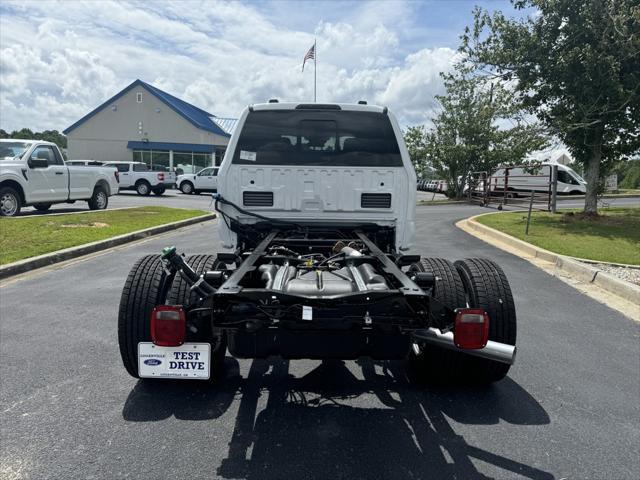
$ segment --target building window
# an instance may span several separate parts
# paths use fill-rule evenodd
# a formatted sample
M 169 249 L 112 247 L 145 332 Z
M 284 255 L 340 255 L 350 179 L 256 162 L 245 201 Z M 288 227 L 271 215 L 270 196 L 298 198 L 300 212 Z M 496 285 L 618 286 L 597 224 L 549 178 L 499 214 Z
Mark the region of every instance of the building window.
M 151 162 L 151 167 L 150 165 L 151 170 L 156 171 L 165 171 L 165 172 L 169 171 L 169 151 L 152 151 Z
M 174 152 L 173 159 L 173 165 L 175 169 L 177 174 L 190 174 L 194 173 L 193 166 L 193 154 L 190 152 Z
M 137 103 L 142 103 L 142 94 L 141 92 L 137 92 L 136 95 L 136 99 Z
M 173 171 L 179 174 L 196 174 L 204 168 L 215 166 L 214 161 L 214 156 L 209 153 L 183 152 L 174 152 L 173 157 Z M 133 150 L 133 161 L 138 162 L 143 162 L 151 171 L 169 171 L 171 167 L 169 160 L 170 156 L 169 151 L 149 150 Z

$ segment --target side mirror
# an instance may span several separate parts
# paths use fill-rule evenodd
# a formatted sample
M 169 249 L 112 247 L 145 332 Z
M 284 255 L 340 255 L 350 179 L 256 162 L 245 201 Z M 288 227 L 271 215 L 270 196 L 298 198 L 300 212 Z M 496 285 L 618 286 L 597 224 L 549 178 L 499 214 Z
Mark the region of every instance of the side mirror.
M 46 159 L 30 158 L 27 162 L 27 163 L 30 168 L 47 168 L 48 166 L 48 162 Z

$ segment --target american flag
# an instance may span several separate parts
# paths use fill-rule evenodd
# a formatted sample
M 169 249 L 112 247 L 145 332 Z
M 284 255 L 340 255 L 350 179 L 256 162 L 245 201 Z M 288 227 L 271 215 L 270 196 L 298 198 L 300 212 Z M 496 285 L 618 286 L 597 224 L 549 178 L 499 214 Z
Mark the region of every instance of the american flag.
M 302 71 L 304 71 L 304 67 L 307 60 L 314 59 L 315 62 L 315 44 L 311 46 L 311 47 L 308 51 L 304 57 L 303 62 Z

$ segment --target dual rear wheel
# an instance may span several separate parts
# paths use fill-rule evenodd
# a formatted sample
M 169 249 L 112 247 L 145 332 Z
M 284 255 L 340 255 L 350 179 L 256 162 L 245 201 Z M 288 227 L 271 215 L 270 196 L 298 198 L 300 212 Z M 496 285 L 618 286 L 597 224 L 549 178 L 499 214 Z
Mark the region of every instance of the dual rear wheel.
M 162 304 L 192 306 L 199 304 L 199 298 L 190 290 L 188 285 L 178 273 L 174 276 L 167 275 L 160 255 L 147 255 L 138 260 L 131 270 L 124 285 L 120 303 L 118 321 L 118 341 L 123 364 L 130 375 L 139 379 L 138 366 L 138 342 L 151 342 L 150 321 L 151 313 L 154 307 Z M 189 318 L 186 337 L 187 342 L 204 342 L 211 343 L 211 380 L 216 380 L 223 372 L 226 349 L 226 336 L 220 332 L 215 334 L 211 331 L 210 316 L 200 318 Z M 217 262 L 216 255 L 191 255 L 185 261 L 199 274 L 222 267 Z
M 496 263 L 490 260 L 474 258 L 461 260 L 454 263 L 440 258 L 423 258 L 420 263 L 413 264 L 410 270 L 432 272 L 436 278 L 433 295 L 435 299 L 452 309 L 465 307 L 485 309 L 489 316 L 489 339 L 498 342 L 515 345 L 516 339 L 516 315 L 512 293 L 504 272 Z M 420 346 L 420 353 L 411 352 L 410 361 L 422 379 L 439 383 L 487 384 L 498 381 L 504 378 L 511 367 L 507 364 L 425 344 Z

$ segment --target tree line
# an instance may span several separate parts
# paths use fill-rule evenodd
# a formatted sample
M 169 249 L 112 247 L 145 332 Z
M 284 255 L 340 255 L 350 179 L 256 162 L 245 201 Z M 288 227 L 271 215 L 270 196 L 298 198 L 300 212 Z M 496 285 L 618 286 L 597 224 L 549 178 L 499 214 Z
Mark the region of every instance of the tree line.
M 471 173 L 479 171 L 493 172 L 498 166 L 522 163 L 528 155 L 547 146 L 554 138 L 565 144 L 583 172 L 587 183 L 584 212 L 589 215 L 597 215 L 597 195 L 605 174 L 630 170 L 631 176 L 625 175 L 625 183 L 634 184 L 636 160 L 630 167 L 625 163 L 640 153 L 640 4 L 635 0 L 512 0 L 512 6 L 519 11 L 529 9 L 535 12 L 521 19 L 507 18 L 500 10 L 492 14 L 481 8 L 474 9 L 474 22 L 461 34 L 460 59 L 451 73 L 442 74 L 446 93 L 436 97 L 440 107 L 429 126 L 416 126 L 406 129 L 405 138 L 410 154 L 419 174 L 432 169 L 449 183 L 449 195 L 460 197 Z
M 0 128 L 0 138 L 31 139 L 47 141 L 55 143 L 60 149 L 67 149 L 67 137 L 56 130 L 47 130 L 40 132 L 34 132 L 28 128 L 23 128 L 19 130 L 15 130 L 10 133 Z

